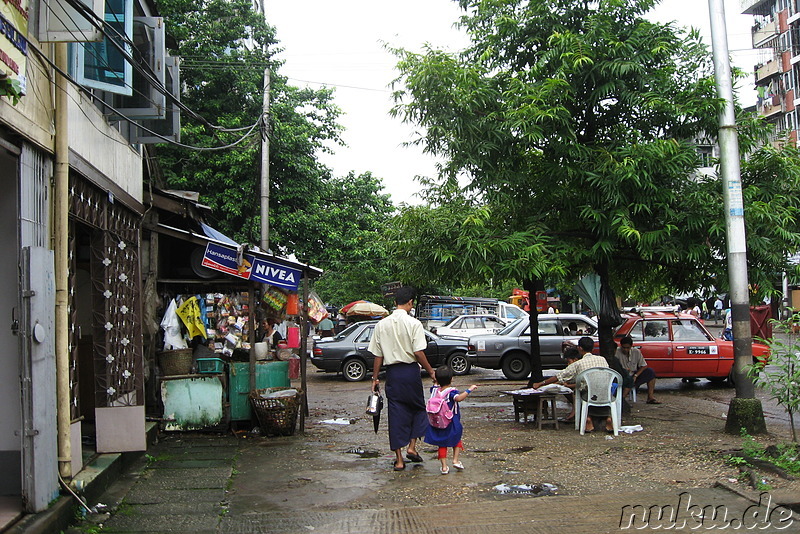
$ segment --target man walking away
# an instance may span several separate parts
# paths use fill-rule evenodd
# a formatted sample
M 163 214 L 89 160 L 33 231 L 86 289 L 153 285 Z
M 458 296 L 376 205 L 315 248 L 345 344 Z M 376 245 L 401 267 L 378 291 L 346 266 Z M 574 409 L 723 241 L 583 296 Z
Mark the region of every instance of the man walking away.
M 420 365 L 425 369 L 436 384 L 434 371 L 428 361 L 424 351 L 427 345 L 421 322 L 409 315 L 414 303 L 415 291 L 412 287 L 402 287 L 395 292 L 396 308 L 393 313 L 376 324 L 368 349 L 375 356 L 372 385 L 373 392 L 378 391 L 380 367 L 385 364 L 386 376 L 385 390 L 388 403 L 388 423 L 390 448 L 397 454 L 393 469 L 397 472 L 406 468 L 402 453 L 402 448 L 408 445 L 406 458 L 413 462 L 423 462 L 416 449 L 417 439 L 425 434 L 429 424 L 426 410 L 426 406 L 420 373 Z

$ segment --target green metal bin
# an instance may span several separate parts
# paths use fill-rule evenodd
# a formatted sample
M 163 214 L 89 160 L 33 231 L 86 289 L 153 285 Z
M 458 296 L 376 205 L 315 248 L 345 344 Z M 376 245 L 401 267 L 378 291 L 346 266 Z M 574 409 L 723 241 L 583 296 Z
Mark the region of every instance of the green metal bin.
M 231 421 L 251 420 L 252 410 L 249 402 L 250 384 L 250 362 L 232 362 L 229 366 L 229 397 Z M 289 361 L 258 361 L 256 365 L 256 389 L 260 389 L 272 387 L 290 387 Z

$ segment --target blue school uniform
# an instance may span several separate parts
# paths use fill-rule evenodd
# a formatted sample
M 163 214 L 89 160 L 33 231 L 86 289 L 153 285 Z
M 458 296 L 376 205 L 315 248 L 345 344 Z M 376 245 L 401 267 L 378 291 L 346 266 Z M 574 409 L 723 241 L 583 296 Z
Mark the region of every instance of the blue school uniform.
M 454 447 L 458 445 L 462 438 L 463 428 L 460 419 L 460 410 L 457 410 L 456 403 L 454 397 L 460 393 L 454 388 L 448 393 L 448 404 L 454 412 L 451 424 L 446 428 L 442 429 L 429 426 L 425 434 L 424 442 L 441 447 Z

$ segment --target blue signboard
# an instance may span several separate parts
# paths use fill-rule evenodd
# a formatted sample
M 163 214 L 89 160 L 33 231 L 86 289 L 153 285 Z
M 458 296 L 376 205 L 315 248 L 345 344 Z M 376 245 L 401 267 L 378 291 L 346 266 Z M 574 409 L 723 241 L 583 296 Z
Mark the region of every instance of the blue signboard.
M 255 257 L 250 254 L 243 254 L 241 265 L 237 261 L 237 249 L 216 243 L 208 243 L 203 259 L 202 266 L 244 279 L 267 284 L 297 291 L 302 271 Z

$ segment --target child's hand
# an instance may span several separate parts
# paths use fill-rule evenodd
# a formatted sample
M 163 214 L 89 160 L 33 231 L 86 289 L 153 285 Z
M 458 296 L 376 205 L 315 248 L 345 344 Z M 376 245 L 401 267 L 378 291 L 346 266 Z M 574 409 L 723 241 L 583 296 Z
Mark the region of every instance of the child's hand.
M 468 390 L 473 391 L 478 388 L 478 386 L 473 384 L 474 385 L 471 385 L 468 389 Z

